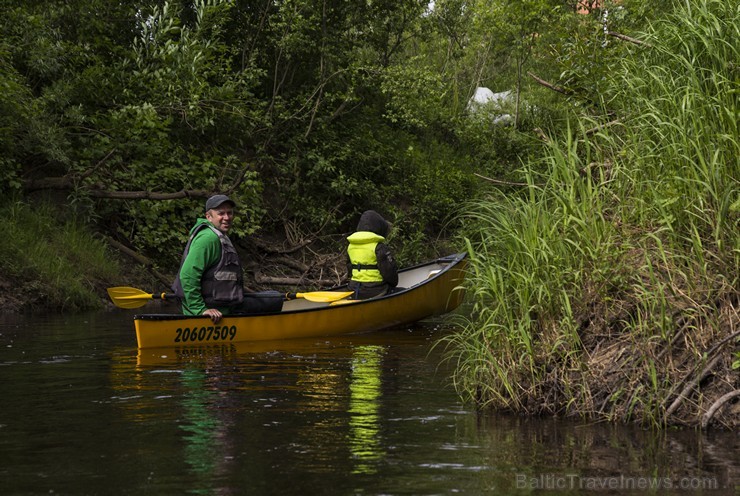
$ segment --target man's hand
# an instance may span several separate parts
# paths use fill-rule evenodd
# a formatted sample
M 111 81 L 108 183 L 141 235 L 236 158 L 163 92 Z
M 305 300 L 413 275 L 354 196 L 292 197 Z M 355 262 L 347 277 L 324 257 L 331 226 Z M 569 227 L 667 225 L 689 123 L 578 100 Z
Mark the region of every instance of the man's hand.
M 204 311 L 202 315 L 205 315 L 209 317 L 214 323 L 218 323 L 222 317 L 223 316 L 221 312 L 219 310 L 215 309 L 208 309 Z

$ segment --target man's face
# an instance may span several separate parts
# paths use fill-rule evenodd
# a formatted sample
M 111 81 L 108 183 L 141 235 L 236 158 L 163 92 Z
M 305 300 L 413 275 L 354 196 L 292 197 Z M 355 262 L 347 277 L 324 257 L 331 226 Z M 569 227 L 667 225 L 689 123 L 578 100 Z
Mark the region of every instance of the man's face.
M 216 228 L 225 233 L 228 233 L 233 221 L 234 215 L 234 208 L 228 203 L 223 203 L 223 204 L 214 209 L 208 210 L 206 213 L 206 219 L 213 224 Z

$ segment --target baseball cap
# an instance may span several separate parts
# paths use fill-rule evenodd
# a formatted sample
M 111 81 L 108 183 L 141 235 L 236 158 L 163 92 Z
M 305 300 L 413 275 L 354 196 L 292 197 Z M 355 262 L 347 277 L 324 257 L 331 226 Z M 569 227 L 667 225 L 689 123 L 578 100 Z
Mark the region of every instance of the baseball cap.
M 225 202 L 229 202 L 234 207 L 236 206 L 234 201 L 225 195 L 219 194 L 218 195 L 214 195 L 209 198 L 206 202 L 205 209 L 206 211 L 217 208 Z

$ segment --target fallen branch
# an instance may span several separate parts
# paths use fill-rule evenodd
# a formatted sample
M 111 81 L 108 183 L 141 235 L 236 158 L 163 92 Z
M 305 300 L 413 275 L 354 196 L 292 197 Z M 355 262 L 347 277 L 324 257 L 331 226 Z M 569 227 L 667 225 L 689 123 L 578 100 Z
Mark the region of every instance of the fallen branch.
M 630 37 L 616 32 L 608 31 L 607 34 L 622 40 L 638 45 L 647 47 L 652 48 L 652 45 L 648 43 L 635 38 Z
M 256 237 L 252 237 L 250 241 L 261 250 L 268 253 L 284 255 L 296 252 L 297 251 L 312 243 L 312 240 L 305 240 L 295 245 L 284 247 L 266 242 Z
M 539 84 L 559 93 L 563 94 L 568 96 L 573 95 L 574 92 L 570 90 L 557 86 L 542 79 L 530 72 L 528 72 L 528 75 L 537 81 Z
M 589 136 L 597 132 L 612 126 L 620 123 L 620 119 L 615 119 L 615 120 L 602 124 L 600 124 L 590 129 L 585 132 L 586 135 Z
M 740 338 L 740 331 L 737 331 L 727 336 L 715 344 L 707 353 L 707 355 L 711 355 L 722 346 L 731 341 L 737 338 Z
M 154 276 L 168 287 L 172 284 L 172 279 L 158 272 L 154 267 L 153 262 L 146 257 L 117 241 L 111 238 L 106 238 L 107 242 L 115 248 L 133 259 L 137 262 L 145 266 Z
M 684 388 L 666 411 L 666 419 L 676 411 L 684 400 L 689 394 L 691 390 L 703 380 L 706 376 L 716 365 L 722 358 L 722 354 L 717 354 L 704 368 L 701 373 L 694 377 Z
M 83 190 L 91 197 L 99 198 L 129 200 L 134 199 L 141 200 L 145 199 L 154 200 L 167 200 L 187 198 L 207 198 L 213 193 L 206 190 L 183 190 L 176 192 L 167 193 L 146 191 L 114 191 L 84 187 Z M 67 177 L 51 177 L 26 181 L 24 185 L 24 189 L 29 192 L 41 190 L 70 190 L 75 189 L 75 184 L 73 180 Z
M 701 425 L 702 429 L 706 429 L 709 423 L 715 414 L 721 407 L 732 399 L 736 397 L 740 396 L 740 390 L 735 390 L 724 395 L 714 402 L 707 412 L 706 412 L 702 418 Z
M 238 179 L 231 185 L 225 188 L 219 188 L 215 191 L 200 189 L 181 190 L 176 192 L 154 192 L 145 190 L 141 191 L 127 191 L 107 190 L 97 185 L 78 185 L 77 181 L 80 177 L 71 176 L 51 177 L 24 181 L 24 191 L 31 192 L 41 190 L 73 190 L 78 189 L 93 197 L 98 198 L 124 200 L 170 200 L 188 198 L 194 198 L 205 199 L 217 192 L 227 194 L 233 193 L 243 181 L 247 171 L 246 167 Z M 84 174 L 81 178 L 87 177 Z
M 727 336 L 716 343 L 715 343 L 713 347 L 704 353 L 705 357 L 714 356 L 715 352 L 720 348 L 730 341 L 736 338 L 740 337 L 740 331 L 737 331 Z M 672 391 L 669 393 L 667 397 L 672 397 L 672 392 L 676 389 L 688 379 L 689 373 L 683 379 L 672 387 Z M 696 365 L 692 370 L 692 371 L 696 369 Z M 673 345 L 673 340 L 672 342 L 669 346 Z M 684 329 L 683 326 L 680 330 Z M 677 336 L 673 338 L 675 340 Z
M 331 287 L 335 285 L 334 281 L 322 279 L 308 279 L 301 277 L 287 277 L 267 276 L 257 272 L 254 275 L 254 279 L 256 283 L 263 285 L 292 286 L 312 286 Z
M 271 259 L 271 261 L 278 264 L 286 266 L 304 274 L 310 270 L 310 267 L 298 260 L 295 260 L 285 256 L 279 256 Z
M 494 179 L 477 173 L 472 173 L 476 176 L 487 181 L 502 185 L 511 186 L 525 187 L 530 185 L 528 183 L 524 183 L 512 182 Z
M 168 200 L 188 198 L 199 198 L 206 199 L 214 193 L 206 190 L 183 190 L 171 193 L 164 193 L 145 191 L 114 191 L 91 189 L 86 192 L 91 196 L 97 198 L 128 200 Z

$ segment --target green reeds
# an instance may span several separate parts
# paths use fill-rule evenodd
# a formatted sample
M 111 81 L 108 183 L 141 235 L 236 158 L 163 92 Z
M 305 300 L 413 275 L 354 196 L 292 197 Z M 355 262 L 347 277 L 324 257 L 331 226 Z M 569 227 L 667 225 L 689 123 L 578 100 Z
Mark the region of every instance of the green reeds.
M 595 124 L 584 116 L 564 143 L 553 143 L 540 163 L 529 164 L 523 169 L 529 185 L 519 194 L 492 193 L 490 198 L 469 203 L 463 211 L 471 270 L 469 280 L 475 311 L 462 324 L 462 331 L 445 339 L 449 358 L 456 362 L 455 384 L 462 395 L 485 405 L 521 411 L 553 411 L 662 425 L 671 421 L 666 415 L 681 412 L 675 391 L 696 371 L 695 360 L 737 324 L 737 314 L 726 310 L 737 297 L 740 251 L 738 200 L 740 192 L 740 140 L 738 130 L 738 83 L 740 52 L 740 11 L 733 3 L 720 0 L 686 0 L 676 14 L 655 26 L 649 48 L 643 48 L 615 71 L 609 103 L 623 122 L 594 134 L 585 131 Z M 689 418 L 697 403 L 686 402 L 684 413 Z
M 499 385 L 492 397 L 482 398 L 476 388 L 476 395 L 479 401 L 513 409 L 525 403 L 526 398 L 536 394 L 549 394 L 547 376 L 553 364 L 564 364 L 568 369 L 581 367 L 572 352 L 581 348 L 576 316 L 582 305 L 575 299 L 583 291 L 600 291 L 610 278 L 614 268 L 604 262 L 614 254 L 617 231 L 604 215 L 604 178 L 593 178 L 588 170 L 583 178 L 584 165 L 581 155 L 591 159 L 591 152 L 582 153 L 576 141 L 571 141 L 563 148 L 554 147 L 548 159 L 548 182 L 542 186 L 535 185 L 535 175 L 529 174 L 530 184 L 526 193 L 516 196 L 501 195 L 471 204 L 465 215 L 471 234 L 467 241 L 473 269 L 470 278 L 475 302 L 473 319 L 464 324 L 465 331 L 449 338 L 448 342 L 456 351 L 458 368 L 457 381 L 463 386 L 471 375 L 482 382 Z M 592 287 L 582 287 L 581 282 L 591 279 Z M 559 383 L 558 388 L 571 386 Z M 481 364 L 490 364 L 488 370 Z

